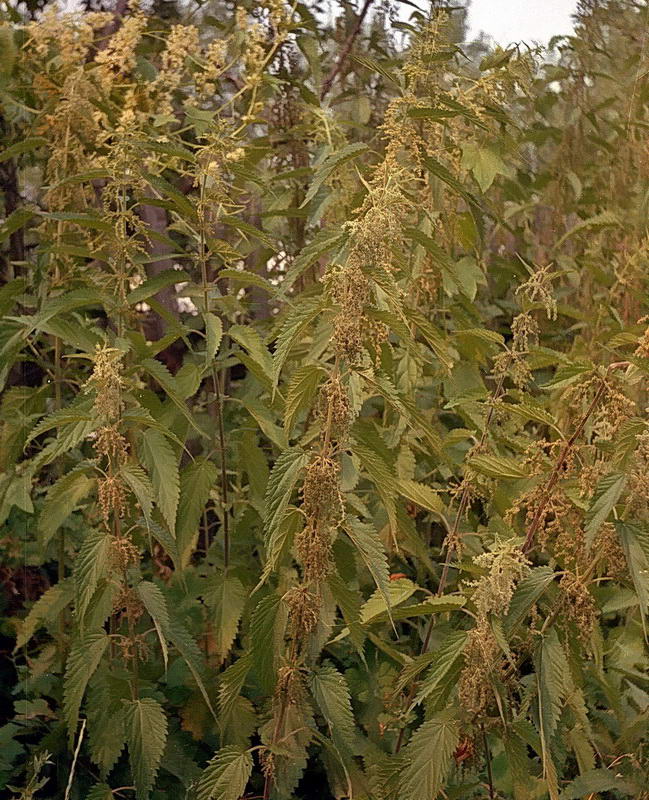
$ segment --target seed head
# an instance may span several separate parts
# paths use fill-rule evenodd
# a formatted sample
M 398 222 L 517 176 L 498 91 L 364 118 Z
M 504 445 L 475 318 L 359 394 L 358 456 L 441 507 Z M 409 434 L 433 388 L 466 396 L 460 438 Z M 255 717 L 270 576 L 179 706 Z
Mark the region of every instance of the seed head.
M 351 405 L 346 387 L 342 383 L 339 375 L 335 374 L 324 383 L 319 392 L 317 403 L 317 413 L 324 426 L 328 426 L 329 431 L 332 438 L 339 441 L 346 441 L 352 417 Z
M 111 422 L 119 418 L 123 405 L 121 395 L 123 384 L 121 376 L 121 367 L 122 353 L 118 349 L 97 345 L 92 373 L 85 385 L 86 391 L 92 390 L 96 392 L 94 407 L 98 416 Z
M 111 513 L 116 517 L 123 517 L 126 505 L 126 490 L 119 476 L 107 476 L 98 480 L 98 499 L 102 514 L 105 522 L 108 523 Z
M 314 630 L 318 623 L 320 612 L 320 600 L 319 596 L 310 591 L 306 583 L 289 590 L 283 598 L 289 609 L 289 616 L 293 637 L 298 640 L 303 638 Z

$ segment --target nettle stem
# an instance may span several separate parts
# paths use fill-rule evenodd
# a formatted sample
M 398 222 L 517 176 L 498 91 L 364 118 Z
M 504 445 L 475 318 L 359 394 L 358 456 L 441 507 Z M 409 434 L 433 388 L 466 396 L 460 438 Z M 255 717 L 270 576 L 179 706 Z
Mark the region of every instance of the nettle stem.
M 526 535 L 524 543 L 521 549 L 525 555 L 533 548 L 536 534 L 544 517 L 545 511 L 560 478 L 562 470 L 575 445 L 576 441 L 581 435 L 589 419 L 596 409 L 606 390 L 608 374 L 613 370 L 628 366 L 628 362 L 616 362 L 608 367 L 606 373 L 600 380 L 600 384 L 588 408 L 578 423 L 573 433 L 566 442 L 555 464 L 547 483 L 542 497 Z
M 215 449 L 219 452 L 221 487 L 221 504 L 223 535 L 223 553 L 224 569 L 228 570 L 230 559 L 229 497 L 227 474 L 227 460 L 224 421 L 223 417 L 224 407 L 224 397 L 221 387 L 221 379 L 218 371 L 212 361 L 210 372 L 211 381 L 215 398 L 214 405 L 216 413 L 216 429 L 213 439 Z M 211 285 L 208 279 L 208 262 L 209 256 L 206 245 L 205 226 L 205 194 L 207 175 L 205 172 L 201 179 L 198 211 L 199 221 L 199 260 L 201 272 L 203 299 L 203 310 L 206 315 L 210 309 L 209 292 Z M 209 547 L 211 538 L 210 533 L 206 529 L 205 540 L 205 552 Z
M 462 490 L 456 516 L 452 528 L 448 533 L 445 540 L 447 552 L 436 595 L 441 596 L 445 590 L 452 558 L 457 548 L 457 540 L 459 533 L 459 528 L 467 508 L 470 496 L 470 489 L 468 484 L 465 480 Z M 482 448 L 486 442 L 489 430 L 495 411 L 495 404 L 503 394 L 505 375 L 504 368 L 490 398 L 490 408 L 486 418 L 484 428 L 478 444 L 478 449 Z M 420 651 L 420 656 L 427 652 L 435 625 L 435 618 L 431 615 L 426 630 Z M 401 750 L 405 733 L 405 728 L 401 728 L 395 748 L 396 754 Z M 415 693 L 415 685 L 413 680 L 409 687 L 406 702 L 409 707 Z

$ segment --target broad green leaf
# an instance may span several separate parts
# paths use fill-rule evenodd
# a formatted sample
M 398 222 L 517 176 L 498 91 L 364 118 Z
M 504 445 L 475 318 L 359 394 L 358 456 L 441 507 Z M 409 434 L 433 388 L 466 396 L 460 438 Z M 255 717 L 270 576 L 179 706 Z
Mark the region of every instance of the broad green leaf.
M 266 539 L 269 540 L 282 522 L 299 476 L 308 463 L 309 456 L 299 448 L 292 448 L 282 453 L 277 459 L 270 474 L 266 490 L 264 523 Z
M 331 229 L 323 227 L 302 250 L 289 267 L 280 286 L 281 296 L 284 296 L 304 272 L 325 256 L 330 251 L 340 245 L 344 237 L 338 228 Z
M 607 519 L 620 497 L 625 487 L 628 476 L 624 474 L 612 473 L 601 478 L 598 482 L 589 507 L 586 512 L 584 525 L 585 529 L 587 547 L 591 546 L 600 527 Z
M 239 800 L 244 794 L 246 786 L 252 772 L 253 764 L 250 752 L 231 746 L 220 749 L 209 763 L 199 780 L 196 790 L 197 800 Z
M 180 482 L 177 456 L 166 437 L 156 429 L 149 429 L 142 432 L 140 440 L 142 459 L 152 479 L 156 502 L 171 532 L 175 532 L 176 517 L 180 496 Z
M 249 271 L 244 269 L 223 269 L 219 271 L 219 278 L 226 278 L 232 283 L 238 283 L 247 286 L 255 286 L 264 290 L 270 294 L 274 294 L 276 290 L 272 283 L 261 275 Z
M 359 459 L 362 467 L 374 485 L 388 517 L 393 538 L 396 542 L 397 520 L 395 497 L 396 493 L 395 478 L 390 464 L 385 460 L 385 445 L 375 432 L 369 429 L 354 430 L 353 439 L 353 452 Z
M 47 140 L 42 137 L 28 137 L 4 149 L 0 153 L 0 163 L 7 160 L 14 158 L 17 156 L 30 151 L 47 144 Z
M 108 784 L 102 782 L 94 785 L 86 795 L 85 800 L 114 800 L 114 796 L 112 790 Z
M 439 685 L 460 662 L 467 638 L 466 631 L 457 631 L 448 634 L 439 646 L 435 648 L 430 667 L 414 699 L 413 704 L 420 703 L 436 690 Z
M 19 626 L 14 651 L 24 646 L 32 637 L 38 628 L 55 621 L 63 610 L 72 600 L 74 596 L 74 581 L 69 578 L 55 584 L 45 591 L 31 608 L 28 614 Z
M 153 277 L 149 278 L 134 289 L 130 291 L 126 298 L 126 302 L 131 305 L 145 301 L 159 292 L 163 289 L 176 284 L 189 281 L 190 277 L 187 273 L 181 270 L 169 269 L 161 272 Z
M 76 507 L 78 503 L 88 495 L 95 484 L 95 479 L 88 476 L 85 469 L 79 469 L 62 476 L 49 490 L 39 518 L 38 529 L 42 546 L 46 547 L 51 539 Z
M 208 681 L 207 671 L 203 656 L 198 646 L 182 621 L 174 619 L 171 611 L 168 635 L 169 640 L 176 649 L 189 669 L 213 718 L 218 722 L 211 700 L 206 688 Z
M 275 684 L 280 656 L 282 652 L 287 616 L 285 604 L 280 602 L 279 595 L 270 594 L 260 600 L 253 612 L 250 624 L 250 643 L 253 667 L 261 690 L 265 694 L 271 694 Z
M 459 740 L 458 722 L 453 718 L 453 711 L 441 711 L 419 727 L 406 747 L 405 754 L 407 759 L 405 768 L 401 772 L 399 784 L 399 796 L 411 800 L 435 800 L 444 787 L 444 783 L 450 769 L 452 757 Z
M 328 157 L 317 169 L 315 173 L 314 178 L 300 207 L 303 208 L 314 198 L 321 186 L 333 173 L 337 167 L 355 157 L 368 149 L 367 145 L 362 143 L 357 142 L 345 146 Z
M 218 351 L 221 341 L 223 333 L 223 325 L 221 319 L 210 312 L 205 312 L 203 316 L 205 324 L 206 342 L 206 350 L 205 357 L 207 366 L 211 365 Z
M 183 567 L 187 564 L 191 556 L 198 535 L 199 525 L 206 504 L 209 498 L 210 492 L 217 482 L 217 468 L 212 462 L 204 459 L 197 459 L 182 470 L 180 477 L 180 496 L 177 515 L 176 534 L 177 545 Z
M 475 178 L 483 194 L 487 191 L 493 182 L 497 174 L 508 174 L 509 170 L 498 154 L 493 150 L 487 147 L 480 147 L 472 143 L 467 143 L 462 147 L 463 155 L 462 163 L 464 167 L 470 170 Z
M 525 619 L 533 606 L 539 599 L 556 576 L 552 567 L 542 566 L 531 569 L 529 574 L 518 583 L 511 600 L 507 614 L 503 622 L 505 632 L 509 637 Z
M 149 374 L 153 377 L 164 390 L 169 398 L 178 409 L 189 424 L 199 435 L 208 440 L 210 439 L 209 435 L 196 423 L 194 416 L 190 413 L 182 396 L 182 393 L 174 378 L 163 364 L 155 359 L 151 358 L 141 362 L 141 367 Z
M 361 620 L 364 625 L 370 623 L 389 609 L 393 609 L 401 603 L 408 599 L 417 589 L 417 585 L 407 578 L 400 578 L 389 582 L 387 594 L 385 595 L 377 589 L 364 605 L 361 610 Z
M 148 475 L 142 467 L 131 463 L 122 466 L 120 470 L 120 475 L 126 484 L 131 490 L 135 496 L 139 507 L 146 521 L 150 520 L 153 503 L 154 491 Z
M 400 479 L 396 484 L 400 494 L 412 502 L 424 509 L 443 515 L 446 508 L 436 492 L 426 485 L 413 480 Z
M 568 673 L 568 666 L 565 655 L 557 634 L 556 629 L 552 628 L 544 637 L 537 651 L 535 664 L 536 672 L 538 728 L 541 739 L 542 756 L 544 777 L 547 783 L 551 800 L 558 800 L 558 787 L 556 766 L 552 758 L 551 743 L 558 724 L 565 695 L 565 677 Z
M 343 528 L 351 540 L 359 556 L 369 571 L 389 613 L 391 608 L 390 599 L 391 585 L 389 579 L 389 568 L 384 546 L 373 525 L 362 522 L 354 517 L 346 517 Z
M 167 639 L 169 635 L 170 621 L 165 598 L 159 587 L 151 581 L 141 581 L 136 588 L 139 596 L 154 625 L 160 645 L 166 670 L 168 662 L 168 656 Z
M 6 241 L 10 236 L 28 223 L 36 213 L 34 210 L 28 207 L 20 207 L 9 214 L 0 227 L 0 243 Z
M 481 474 L 494 478 L 507 479 L 520 479 L 528 477 L 527 472 L 520 466 L 516 460 L 507 457 L 484 454 L 473 456 L 468 462 L 470 467 Z
M 284 426 L 287 436 L 291 435 L 297 415 L 303 410 L 310 407 L 318 386 L 324 373 L 323 369 L 315 365 L 308 364 L 300 367 L 293 373 L 286 392 L 286 402 L 284 416 Z
M 79 711 L 86 689 L 88 682 L 97 668 L 108 646 L 109 638 L 104 630 L 99 631 L 89 631 L 74 640 L 67 660 L 64 681 L 64 694 L 63 709 L 70 742 L 75 740 Z
M 350 756 L 356 754 L 358 749 L 358 733 L 355 726 L 349 688 L 343 675 L 329 662 L 325 663 L 313 670 L 310 676 L 310 689 L 317 704 L 329 727 L 331 737 L 340 754 L 347 760 Z
M 241 325 L 233 325 L 228 330 L 228 336 L 248 351 L 249 357 L 241 360 L 250 369 L 258 380 L 270 388 L 272 387 L 272 358 L 258 331 L 253 328 Z
M 110 562 L 111 546 L 111 538 L 105 529 L 101 528 L 96 530 L 90 530 L 86 535 L 74 562 L 74 577 L 76 597 L 75 608 L 79 625 L 83 627 L 84 618 L 89 605 L 101 579 L 109 578 L 112 570 Z
M 610 211 L 604 211 L 604 212 L 588 218 L 576 224 L 562 236 L 560 237 L 554 245 L 556 252 L 560 249 L 567 239 L 578 233 L 591 229 L 600 229 L 604 227 L 612 227 L 621 226 L 622 222 L 617 215 Z
M 289 508 L 281 519 L 281 522 L 268 532 L 265 538 L 266 559 L 261 577 L 255 589 L 260 587 L 276 569 L 283 554 L 287 552 L 291 546 L 295 536 L 304 528 L 304 517 L 298 508 Z
M 647 622 L 649 615 L 649 529 L 645 524 L 641 524 L 616 521 L 615 525 L 639 603 L 645 639 L 649 642 L 649 634 Z
M 613 791 L 633 796 L 635 795 L 635 788 L 613 769 L 600 768 L 589 770 L 572 781 L 563 789 L 558 800 L 580 800 L 587 796 L 591 796 L 597 793 Z
M 164 711 L 157 701 L 148 697 L 130 702 L 127 706 L 125 721 L 130 764 L 138 800 L 147 800 L 153 787 L 165 747 L 167 736 L 167 721 Z
M 273 358 L 273 381 L 275 386 L 278 382 L 280 374 L 292 348 L 301 337 L 306 329 L 311 323 L 322 311 L 324 306 L 322 297 L 317 297 L 301 303 L 290 312 L 284 320 L 277 338 Z
M 217 575 L 210 583 L 207 593 L 207 602 L 211 611 L 211 630 L 216 659 L 218 664 L 222 663 L 228 655 L 235 639 L 245 603 L 249 593 L 240 580 L 232 575 Z

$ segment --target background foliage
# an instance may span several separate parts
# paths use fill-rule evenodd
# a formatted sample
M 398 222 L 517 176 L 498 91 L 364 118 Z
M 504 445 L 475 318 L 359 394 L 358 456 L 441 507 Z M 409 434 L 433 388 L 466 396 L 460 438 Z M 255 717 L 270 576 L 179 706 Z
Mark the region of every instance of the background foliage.
M 0 520 L 3 527 L 3 700 L 13 711 L 0 731 L 0 783 L 17 798 L 253 798 L 607 798 L 649 798 L 647 615 L 649 611 L 649 434 L 646 417 L 649 334 L 646 327 L 649 193 L 647 4 L 636 0 L 583 0 L 573 36 L 556 39 L 548 52 L 463 43 L 463 11 L 436 4 L 399 21 L 389 3 L 319 5 L 269 1 L 130 7 L 64 13 L 40 3 L 5 9 L 0 34 L 2 227 Z

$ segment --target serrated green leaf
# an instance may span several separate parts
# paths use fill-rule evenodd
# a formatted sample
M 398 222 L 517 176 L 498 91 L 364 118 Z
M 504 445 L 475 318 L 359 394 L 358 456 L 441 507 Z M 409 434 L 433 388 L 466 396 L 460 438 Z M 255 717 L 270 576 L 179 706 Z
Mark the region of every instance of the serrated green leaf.
M 169 641 L 173 644 L 189 669 L 213 718 L 218 722 L 218 719 L 214 711 L 211 700 L 206 688 L 207 680 L 207 672 L 203 656 L 198 646 L 191 635 L 187 630 L 183 622 L 175 619 L 170 615 L 170 620 L 168 634 Z
M 460 662 L 467 639 L 466 631 L 454 631 L 446 636 L 442 642 L 435 649 L 430 668 L 425 676 L 413 701 L 413 705 L 419 704 L 435 691 L 439 685 Z
M 284 414 L 284 426 L 287 436 L 291 436 L 296 417 L 303 410 L 310 407 L 320 381 L 324 373 L 323 369 L 315 365 L 308 364 L 297 368 L 291 377 L 286 394 L 286 402 Z
M 274 688 L 284 635 L 287 617 L 286 607 L 275 594 L 270 594 L 259 601 L 253 612 L 250 625 L 250 641 L 253 667 L 262 692 L 269 695 Z
M 529 574 L 518 583 L 511 600 L 507 614 L 503 622 L 505 632 L 509 637 L 524 620 L 531 609 L 554 579 L 555 574 L 552 568 L 545 566 L 532 568 Z
M 436 492 L 426 485 L 413 480 L 401 479 L 396 482 L 399 493 L 415 504 L 427 510 L 443 515 L 446 508 Z
M 384 601 L 386 609 L 389 613 L 391 608 L 389 571 L 387 557 L 384 546 L 373 525 L 362 522 L 354 517 L 347 517 L 344 522 L 343 528 L 354 545 L 356 551 L 372 576 L 377 588 Z
M 390 581 L 385 595 L 377 589 L 361 608 L 361 620 L 363 624 L 368 624 L 375 620 L 409 598 L 417 589 L 417 585 L 407 578 L 401 578 Z
M 645 639 L 649 643 L 649 634 L 647 621 L 649 617 L 649 528 L 644 524 L 616 521 L 615 526 L 625 557 L 639 603 Z
M 621 473 L 612 473 L 601 478 L 598 482 L 589 507 L 586 512 L 584 524 L 587 547 L 591 547 L 597 533 L 602 525 L 606 520 L 619 499 L 626 485 L 628 476 Z
M 167 722 L 165 714 L 159 703 L 152 698 L 144 698 L 128 703 L 125 716 L 129 757 L 138 800 L 147 800 L 155 781 L 165 747 L 167 736 Z
M 217 468 L 212 462 L 205 459 L 198 459 L 185 467 L 180 474 L 180 493 L 176 529 L 176 540 L 183 567 L 188 563 L 198 535 L 199 522 L 213 486 L 217 483 Z
M 105 783 L 98 783 L 93 786 L 85 796 L 85 800 L 114 800 L 114 796 L 111 788 Z
M 358 747 L 358 733 L 355 725 L 349 688 L 345 679 L 330 662 L 326 662 L 322 665 L 314 669 L 310 676 L 310 689 L 317 704 L 328 725 L 331 737 L 340 754 L 346 758 L 357 753 Z
M 551 742 L 559 721 L 565 694 L 565 675 L 569 674 L 565 655 L 556 631 L 553 627 L 543 639 L 537 651 L 536 660 L 537 709 L 539 733 L 541 738 L 542 757 L 544 777 L 547 783 L 551 800 L 558 800 L 558 786 L 556 769 L 551 752 Z
M 168 656 L 167 639 L 169 635 L 170 621 L 165 598 L 159 587 L 151 581 L 141 581 L 136 588 L 138 594 L 142 602 L 154 625 L 160 645 L 164 663 L 166 670 L 168 662 Z
M 223 331 L 223 325 L 221 319 L 210 312 L 203 313 L 205 326 L 206 340 L 206 354 L 205 352 L 206 365 L 211 365 L 218 351 L 222 339 Z
M 176 517 L 180 496 L 180 481 L 178 463 L 178 459 L 173 449 L 164 435 L 155 429 L 149 429 L 142 432 L 140 438 L 142 459 L 152 479 L 156 502 L 171 532 L 175 532 Z
M 588 770 L 572 781 L 561 792 L 559 800 L 576 800 L 602 792 L 614 791 L 633 796 L 635 792 L 634 787 L 612 769 L 601 768 Z
M 292 448 L 282 453 L 277 459 L 270 474 L 266 490 L 265 501 L 264 528 L 267 541 L 273 534 L 282 521 L 301 471 L 306 467 L 309 457 L 301 448 Z
M 229 653 L 237 633 L 239 623 L 248 594 L 247 590 L 239 579 L 231 575 L 218 575 L 211 582 L 208 589 L 206 598 L 211 612 L 211 631 L 213 638 L 214 654 L 219 665 L 223 662 Z
M 529 476 L 514 459 L 506 457 L 485 454 L 473 456 L 468 463 L 470 467 L 481 474 L 494 478 L 505 479 L 521 479 Z
M 0 163 L 13 158 L 24 153 L 45 145 L 48 141 L 42 137 L 28 137 L 4 149 L 0 153 Z
M 142 467 L 132 463 L 124 464 L 120 469 L 120 475 L 126 484 L 131 490 L 135 496 L 139 507 L 146 521 L 150 520 L 153 503 L 154 491 L 148 475 Z
M 72 742 L 76 734 L 79 711 L 86 689 L 88 682 L 97 668 L 108 645 L 109 639 L 104 630 L 99 631 L 89 631 L 82 635 L 77 637 L 73 643 L 67 660 L 64 681 L 64 714 L 70 742 Z
M 109 577 L 111 572 L 110 567 L 111 539 L 105 529 L 90 530 L 86 535 L 74 563 L 74 577 L 76 596 L 75 610 L 79 624 L 83 628 L 85 614 L 101 579 Z
M 50 540 L 76 507 L 78 503 L 88 495 L 95 484 L 95 479 L 87 476 L 85 469 L 80 469 L 72 471 L 58 479 L 49 490 L 39 518 L 38 529 L 42 546 L 46 547 Z
M 31 638 L 39 627 L 47 623 L 53 622 L 67 605 L 71 602 L 74 596 L 74 581 L 69 578 L 55 584 L 44 592 L 32 607 L 26 617 L 19 625 L 14 651 L 24 646 Z
M 288 314 L 282 325 L 276 341 L 275 351 L 273 357 L 273 382 L 276 386 L 283 367 L 293 347 L 313 320 L 322 312 L 324 305 L 323 297 L 317 297 L 303 302 Z
M 281 296 L 285 295 L 303 273 L 330 251 L 342 243 L 344 237 L 340 230 L 336 228 L 332 229 L 324 228 L 316 233 L 312 240 L 302 250 L 292 263 L 286 273 L 280 287 Z
M 357 142 L 345 146 L 341 149 L 329 156 L 317 169 L 311 184 L 300 207 L 303 208 L 314 198 L 321 186 L 333 173 L 337 167 L 369 149 L 366 144 Z
M 147 300 L 159 292 L 163 289 L 176 284 L 186 282 L 190 280 L 190 276 L 185 272 L 181 270 L 169 269 L 161 272 L 143 282 L 141 285 L 130 291 L 126 297 L 126 301 L 130 306 Z
M 458 724 L 451 711 L 443 711 L 438 713 L 418 728 L 405 750 L 407 762 L 401 773 L 399 784 L 399 796 L 411 800 L 435 800 L 444 786 L 444 782 L 451 766 L 451 760 L 459 740 Z
M 231 746 L 220 749 L 206 767 L 198 783 L 196 790 L 197 800 L 238 800 L 243 796 L 248 781 L 252 772 L 253 764 L 250 752 Z

